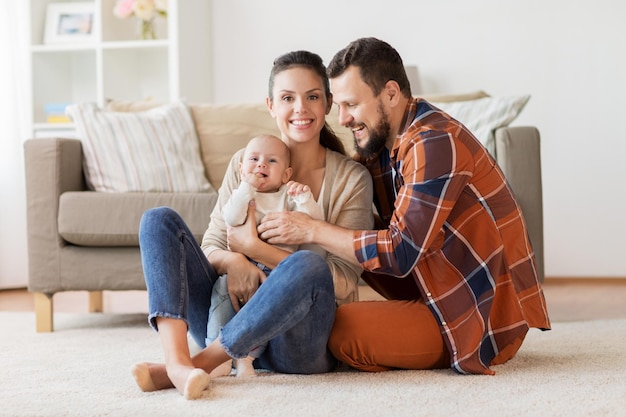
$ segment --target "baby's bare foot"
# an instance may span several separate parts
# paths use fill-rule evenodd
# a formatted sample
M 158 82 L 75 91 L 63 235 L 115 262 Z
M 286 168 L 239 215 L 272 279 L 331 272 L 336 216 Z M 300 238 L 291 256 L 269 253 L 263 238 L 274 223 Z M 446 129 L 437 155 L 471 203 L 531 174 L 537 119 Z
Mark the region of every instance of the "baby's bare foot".
M 256 377 L 256 372 L 254 368 L 253 363 L 254 359 L 250 357 L 240 359 L 236 360 L 236 376 L 240 378 L 245 378 Z

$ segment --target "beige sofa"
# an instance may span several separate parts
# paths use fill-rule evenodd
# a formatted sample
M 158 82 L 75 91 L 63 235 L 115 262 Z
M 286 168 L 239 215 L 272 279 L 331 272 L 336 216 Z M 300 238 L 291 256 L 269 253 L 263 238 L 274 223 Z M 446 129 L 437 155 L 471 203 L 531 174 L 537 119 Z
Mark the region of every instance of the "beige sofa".
M 147 208 L 166 205 L 178 210 L 199 241 L 209 222 L 211 210 L 217 199 L 216 191 L 201 193 L 117 193 L 95 192 L 87 189 L 83 167 L 83 154 L 81 140 L 64 138 L 29 139 L 25 144 L 29 270 L 29 290 L 34 293 L 37 332 L 53 331 L 53 297 L 55 293 L 65 291 L 88 291 L 90 295 L 90 311 L 102 311 L 102 291 L 145 290 L 137 238 L 139 219 Z M 219 189 L 229 157 L 253 136 L 262 133 L 277 133 L 275 124 L 263 104 L 212 105 L 193 103 L 190 107 L 198 136 L 207 177 L 215 189 Z M 543 242 L 542 197 L 539 131 L 533 127 L 503 127 L 495 130 L 495 154 L 519 200 L 526 218 L 537 257 L 540 273 L 543 279 Z M 351 134 L 337 124 L 336 115 L 330 115 L 329 122 L 345 143 L 347 151 L 353 148 Z

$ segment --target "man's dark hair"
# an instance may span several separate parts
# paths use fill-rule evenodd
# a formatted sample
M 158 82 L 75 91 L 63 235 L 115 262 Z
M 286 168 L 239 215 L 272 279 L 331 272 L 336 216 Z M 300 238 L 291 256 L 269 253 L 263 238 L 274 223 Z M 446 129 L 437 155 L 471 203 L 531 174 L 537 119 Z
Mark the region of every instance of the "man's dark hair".
M 335 54 L 328 66 L 327 70 L 329 78 L 335 78 L 339 76 L 350 66 L 354 66 L 358 68 L 362 79 L 372 90 L 375 96 L 379 95 L 388 81 L 393 80 L 397 82 L 404 97 L 411 98 L 410 84 L 401 57 L 393 47 L 384 41 L 371 37 L 357 39 Z

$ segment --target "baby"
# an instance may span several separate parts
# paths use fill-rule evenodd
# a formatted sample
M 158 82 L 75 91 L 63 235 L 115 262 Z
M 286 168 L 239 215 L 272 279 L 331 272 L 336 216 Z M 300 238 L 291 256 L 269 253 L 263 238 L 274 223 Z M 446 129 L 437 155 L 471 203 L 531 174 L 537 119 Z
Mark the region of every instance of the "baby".
M 256 224 L 258 224 L 264 215 L 270 212 L 285 211 L 301 211 L 317 219 L 323 219 L 322 209 L 315 200 L 308 186 L 294 182 L 286 186 L 292 174 L 289 149 L 280 138 L 270 135 L 259 135 L 250 140 L 246 147 L 242 161 L 239 165 L 241 181 L 222 209 L 222 215 L 227 225 L 236 226 L 243 224 L 246 220 L 250 201 L 254 198 L 256 211 Z M 216 339 L 220 330 L 235 314 L 227 289 L 227 275 L 221 275 L 213 286 L 207 334 L 207 344 Z M 241 377 L 256 376 L 252 362 L 264 351 L 264 345 L 253 349 L 249 357 L 236 361 L 236 376 Z M 228 361 L 213 371 L 210 376 L 230 375 L 233 361 Z M 268 267 L 251 259 L 253 263 L 268 276 L 271 271 Z M 297 247 L 280 245 L 281 249 L 292 252 L 298 249 Z

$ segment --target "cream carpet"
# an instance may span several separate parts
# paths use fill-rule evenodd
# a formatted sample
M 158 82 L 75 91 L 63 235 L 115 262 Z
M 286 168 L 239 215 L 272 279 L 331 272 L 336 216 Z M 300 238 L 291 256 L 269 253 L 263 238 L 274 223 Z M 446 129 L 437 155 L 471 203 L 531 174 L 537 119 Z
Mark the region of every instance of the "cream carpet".
M 199 401 L 186 401 L 174 389 L 148 394 L 139 391 L 129 373 L 130 364 L 142 360 L 162 361 L 157 336 L 147 326 L 145 315 L 55 314 L 56 333 L 35 334 L 33 313 L 0 313 L 0 416 L 350 416 L 605 416 L 626 415 L 626 320 L 556 323 L 551 333 L 532 330 L 517 357 L 505 365 L 494 367 L 497 376 L 460 376 L 448 370 L 432 371 L 399 371 L 371 374 L 344 369 L 326 375 L 304 376 L 266 373 L 248 381 L 226 376 L 213 380 L 210 391 Z

